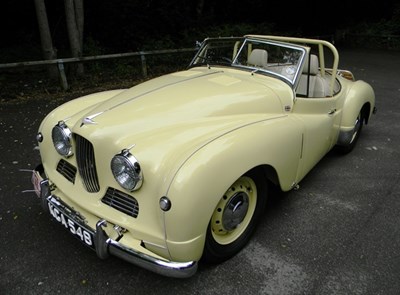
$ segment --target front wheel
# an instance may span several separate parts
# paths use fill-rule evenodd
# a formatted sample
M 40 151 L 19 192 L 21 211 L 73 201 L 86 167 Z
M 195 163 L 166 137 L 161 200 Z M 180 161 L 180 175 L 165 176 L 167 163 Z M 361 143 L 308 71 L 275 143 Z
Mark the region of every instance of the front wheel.
M 224 261 L 238 253 L 247 243 L 253 233 L 266 205 L 267 195 L 267 185 L 261 174 L 255 171 L 251 171 L 234 182 L 221 198 L 212 215 L 207 231 L 204 251 L 202 259 L 207 262 L 214 263 L 218 263 Z

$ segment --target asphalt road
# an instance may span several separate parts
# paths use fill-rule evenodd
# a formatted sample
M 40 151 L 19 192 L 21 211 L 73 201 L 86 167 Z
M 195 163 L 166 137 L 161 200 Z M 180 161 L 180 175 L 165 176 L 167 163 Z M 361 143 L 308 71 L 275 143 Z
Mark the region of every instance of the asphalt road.
M 242 252 L 228 262 L 215 266 L 200 265 L 198 273 L 192 278 L 181 280 L 162 277 L 115 258 L 102 261 L 90 250 L 86 248 L 43 213 L 38 199 L 31 193 L 20 193 L 26 189 L 30 189 L 30 175 L 18 169 L 33 169 L 39 160 L 35 139 L 35 134 L 42 118 L 59 103 L 45 98 L 40 101 L 7 104 L 0 106 L 0 294 L 7 294 L 246 294 L 400 294 L 400 153 L 399 149 L 400 143 L 400 52 L 359 50 L 346 50 L 341 52 L 340 67 L 352 70 L 356 77 L 370 83 L 375 88 L 378 112 L 365 128 L 356 148 L 351 154 L 344 156 L 330 152 L 300 184 L 300 189 L 286 193 L 271 202 L 263 220 L 252 240 Z

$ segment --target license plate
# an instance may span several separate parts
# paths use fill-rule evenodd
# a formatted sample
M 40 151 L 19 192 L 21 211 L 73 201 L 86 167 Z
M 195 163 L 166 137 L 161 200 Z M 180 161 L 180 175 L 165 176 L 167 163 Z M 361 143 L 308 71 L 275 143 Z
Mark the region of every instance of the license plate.
M 48 201 L 48 205 L 49 211 L 54 220 L 58 221 L 62 225 L 72 234 L 87 246 L 94 249 L 94 233 L 90 230 L 78 222 L 69 214 L 59 206 L 55 203 L 58 202 L 51 197 Z

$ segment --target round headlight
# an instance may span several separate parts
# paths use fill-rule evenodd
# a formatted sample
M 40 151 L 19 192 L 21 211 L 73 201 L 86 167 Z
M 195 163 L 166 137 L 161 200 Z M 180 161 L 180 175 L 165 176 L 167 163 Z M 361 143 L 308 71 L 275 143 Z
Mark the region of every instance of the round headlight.
M 55 126 L 53 127 L 52 132 L 52 138 L 54 146 L 57 152 L 61 155 L 67 157 L 71 156 L 73 154 L 71 140 L 72 134 L 70 130 L 65 124 L 64 122 L 60 122 Z
M 114 156 L 111 162 L 111 169 L 114 176 L 117 182 L 124 188 L 130 191 L 138 190 L 141 186 L 143 181 L 143 174 L 140 166 L 138 162 L 134 156 L 125 150 L 119 154 Z

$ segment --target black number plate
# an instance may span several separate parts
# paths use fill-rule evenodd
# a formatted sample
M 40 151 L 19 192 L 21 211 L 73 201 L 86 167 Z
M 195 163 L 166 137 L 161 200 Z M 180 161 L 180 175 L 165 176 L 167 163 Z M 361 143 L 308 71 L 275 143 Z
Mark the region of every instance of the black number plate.
M 49 212 L 53 218 L 67 229 L 72 234 L 80 240 L 87 246 L 94 249 L 94 233 L 86 227 L 81 224 L 77 221 L 60 206 L 57 204 L 57 200 L 55 200 L 51 197 L 48 201 Z

